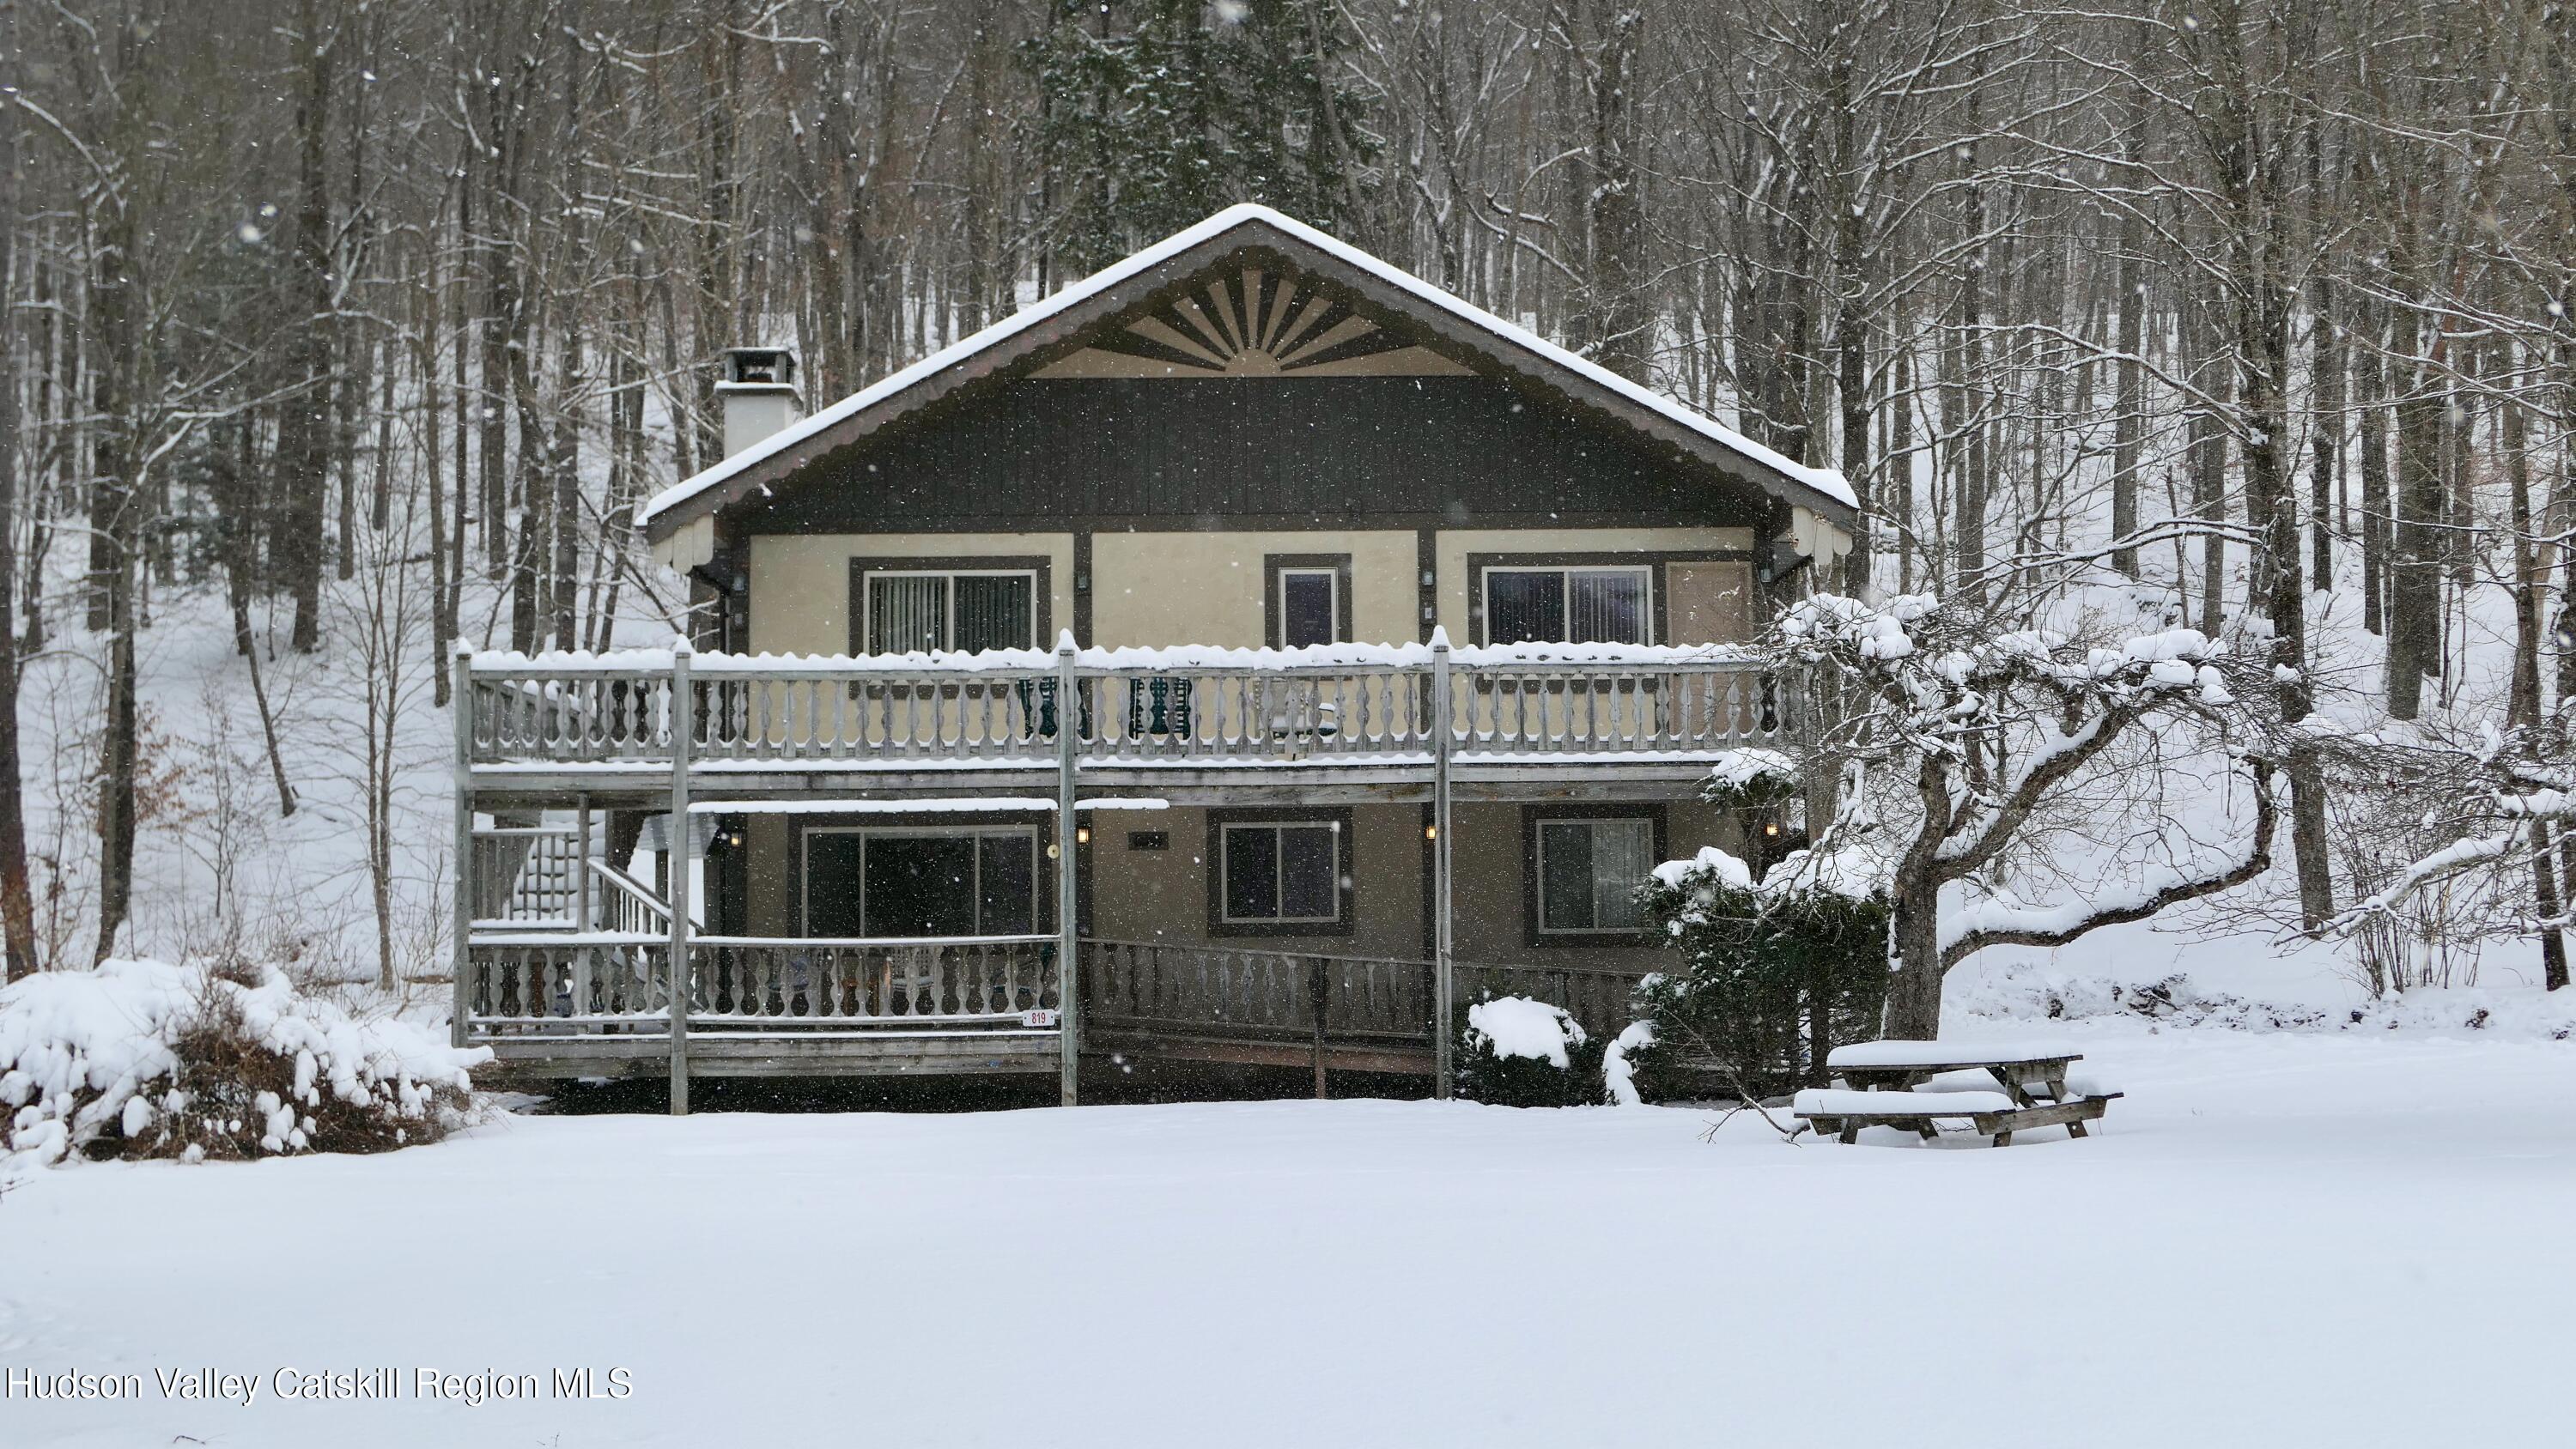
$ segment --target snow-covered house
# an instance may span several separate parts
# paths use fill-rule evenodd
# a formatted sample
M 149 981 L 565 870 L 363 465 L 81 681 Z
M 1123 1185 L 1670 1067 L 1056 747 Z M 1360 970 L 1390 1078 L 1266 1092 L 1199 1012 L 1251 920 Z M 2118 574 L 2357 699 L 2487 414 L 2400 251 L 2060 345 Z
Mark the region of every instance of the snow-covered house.
M 1286 216 L 1234 207 L 808 418 L 785 350 L 737 349 L 723 385 L 727 458 L 652 499 L 644 523 L 660 561 L 691 579 L 702 624 L 692 650 L 461 659 L 457 1032 L 538 1073 L 1060 1071 L 1071 1094 L 1078 1060 L 1122 1052 L 1389 1071 L 1430 1070 L 1458 1003 L 1490 990 L 1542 996 L 1606 1016 L 1655 959 L 1630 892 L 1655 862 L 1723 838 L 1727 826 L 1695 797 L 1712 757 L 1783 732 L 1772 692 L 1736 651 L 1803 565 L 1839 553 L 1855 512 L 1846 486 Z

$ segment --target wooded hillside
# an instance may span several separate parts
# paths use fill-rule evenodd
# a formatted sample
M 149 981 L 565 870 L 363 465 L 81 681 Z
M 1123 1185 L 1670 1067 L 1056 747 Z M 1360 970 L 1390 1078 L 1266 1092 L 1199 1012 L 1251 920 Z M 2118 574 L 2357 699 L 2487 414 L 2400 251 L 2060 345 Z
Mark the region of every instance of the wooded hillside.
M 445 702 L 434 641 L 462 636 L 525 648 L 602 646 L 619 618 L 674 618 L 679 593 L 636 546 L 638 501 L 716 456 L 713 359 L 731 343 L 789 342 L 826 402 L 1230 201 L 1264 200 L 1716 414 L 1791 457 L 1846 473 L 1870 521 L 1836 588 L 2008 599 L 2079 556 L 2140 579 L 2146 608 L 2270 651 L 2288 726 L 2339 698 L 2345 719 L 2427 720 L 2407 785 L 2453 795 L 2510 755 L 2523 791 L 2551 788 L 2565 746 L 2548 723 L 2576 687 L 2576 625 L 2556 623 L 2576 562 L 2568 422 L 2576 404 L 2576 17 L 2541 0 L 2217 0 L 2083 11 L 2015 0 L 1477 0 L 224 0 L 0 0 L 6 381 L 0 411 L 0 901 L 11 973 L 41 964 L 30 901 L 63 871 L 94 871 L 96 955 L 129 917 L 143 760 L 138 640 L 173 598 L 221 598 L 248 673 L 300 651 L 356 657 L 371 731 L 417 690 Z M 2406 801 L 2340 830 L 2333 801 L 2391 771 L 2311 731 L 2286 753 L 2301 924 L 2320 926 L 2471 819 L 2420 826 Z M 82 751 L 95 862 L 28 865 L 16 781 L 20 660 L 67 649 L 97 662 L 96 719 L 46 747 Z M 2551 810 L 2526 810 L 2504 852 L 2553 953 L 2562 892 Z M 2312 636 L 2320 589 L 2349 605 L 2363 651 L 2328 655 Z M 297 788 L 259 693 L 280 809 Z M 2379 840 L 2358 864 L 2330 857 L 2339 838 Z M 2513 732 L 2483 755 L 2475 723 Z

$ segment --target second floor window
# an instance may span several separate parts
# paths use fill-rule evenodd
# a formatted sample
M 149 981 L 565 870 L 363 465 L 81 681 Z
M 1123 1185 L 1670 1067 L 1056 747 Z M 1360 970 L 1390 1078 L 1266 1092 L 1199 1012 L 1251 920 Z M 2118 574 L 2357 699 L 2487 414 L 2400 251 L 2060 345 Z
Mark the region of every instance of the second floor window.
M 1650 569 L 1645 566 L 1575 567 L 1493 566 L 1483 570 L 1485 642 L 1498 645 L 1526 642 L 1651 643 Z
M 1352 556 L 1348 554 L 1268 554 L 1263 558 L 1265 598 L 1265 641 L 1272 648 L 1297 648 L 1345 642 L 1352 638 L 1351 600 Z
M 1035 574 L 1028 572 L 924 572 L 870 571 L 864 578 L 866 652 L 880 654 L 941 650 L 970 651 L 1035 648 Z
M 1281 647 L 1293 648 L 1334 643 L 1340 639 L 1337 576 L 1332 569 L 1299 568 L 1282 570 L 1278 576 Z

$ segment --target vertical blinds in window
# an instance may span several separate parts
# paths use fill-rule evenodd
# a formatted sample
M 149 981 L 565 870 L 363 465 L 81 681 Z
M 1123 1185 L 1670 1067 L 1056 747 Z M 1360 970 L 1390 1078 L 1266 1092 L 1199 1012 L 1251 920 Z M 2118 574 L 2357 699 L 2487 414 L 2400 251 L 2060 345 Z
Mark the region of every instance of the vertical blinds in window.
M 1037 641 L 1032 638 L 1032 580 L 1026 575 L 961 575 L 954 578 L 954 630 L 951 648 L 963 651 L 1034 647 Z
M 1028 574 L 869 574 L 867 578 L 867 646 L 870 654 L 938 650 L 972 651 L 1033 647 L 1034 583 Z
M 1641 568 L 1496 568 L 1486 571 L 1487 640 L 1495 645 L 1528 642 L 1607 642 L 1640 643 L 1649 642 L 1647 572 Z
M 1639 571 L 1621 570 L 1572 570 L 1567 573 L 1568 631 L 1563 637 L 1569 642 L 1644 642 L 1647 637 L 1645 618 L 1645 575 Z
M 935 575 L 875 575 L 868 578 L 868 650 L 873 655 L 944 649 L 947 636 L 947 577 Z

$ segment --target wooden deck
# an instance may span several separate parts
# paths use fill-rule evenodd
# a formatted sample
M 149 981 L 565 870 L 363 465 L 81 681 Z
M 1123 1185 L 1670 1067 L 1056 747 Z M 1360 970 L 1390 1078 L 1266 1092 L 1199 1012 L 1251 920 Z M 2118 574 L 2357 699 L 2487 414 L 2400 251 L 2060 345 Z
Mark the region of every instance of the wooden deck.
M 789 1075 L 1058 1070 L 1069 1103 L 1086 1053 L 1311 1067 L 1321 1081 L 1332 1070 L 1427 1072 L 1443 1094 L 1458 1008 L 1490 991 L 1558 1001 L 1596 1032 L 1619 1030 L 1636 973 L 1455 961 L 1452 951 L 1453 806 L 1460 801 L 1661 800 L 1690 794 L 1721 754 L 1790 738 L 1779 688 L 1739 651 L 1720 646 L 1540 645 L 1454 650 L 1436 633 L 1433 643 L 1283 651 L 1074 649 L 860 659 L 779 659 L 652 649 L 600 655 L 458 655 L 455 766 L 457 802 L 456 1041 L 490 1045 L 507 1072 L 578 1077 L 668 1071 L 678 1112 L 691 1074 Z M 591 821 L 616 812 L 681 820 L 780 808 L 834 810 L 906 801 L 966 810 L 995 799 L 1041 803 L 1054 815 L 1054 899 L 1080 899 L 1076 811 L 1147 799 L 1177 805 L 1424 803 L 1431 960 L 1411 961 L 1075 939 L 1073 911 L 1057 910 L 1052 934 L 939 941 L 767 939 L 706 934 L 690 901 L 698 832 L 675 830 L 680 861 L 666 903 L 595 855 Z M 583 822 L 572 845 L 518 824 L 562 806 Z M 1060 991 L 1058 958 L 1077 957 L 1076 990 Z M 531 899 L 540 915 L 570 901 L 569 919 L 520 920 Z
M 1063 1049 L 1052 942 L 933 944 L 702 938 L 691 944 L 698 971 L 685 1049 L 691 1074 L 709 1076 L 836 1076 L 1055 1072 Z M 1426 1076 L 1434 1070 L 1434 962 L 1084 939 L 1078 980 L 1083 1055 Z M 659 941 L 569 937 L 538 945 L 526 932 L 504 944 L 479 946 L 464 998 L 472 1005 L 467 1040 L 493 1048 L 495 1076 L 593 1078 L 664 1074 L 669 1066 L 667 951 Z M 1463 1000 L 1509 992 L 1562 1004 L 1595 1033 L 1614 1033 L 1625 1024 L 1635 973 L 1560 966 L 1524 967 L 1454 962 Z

